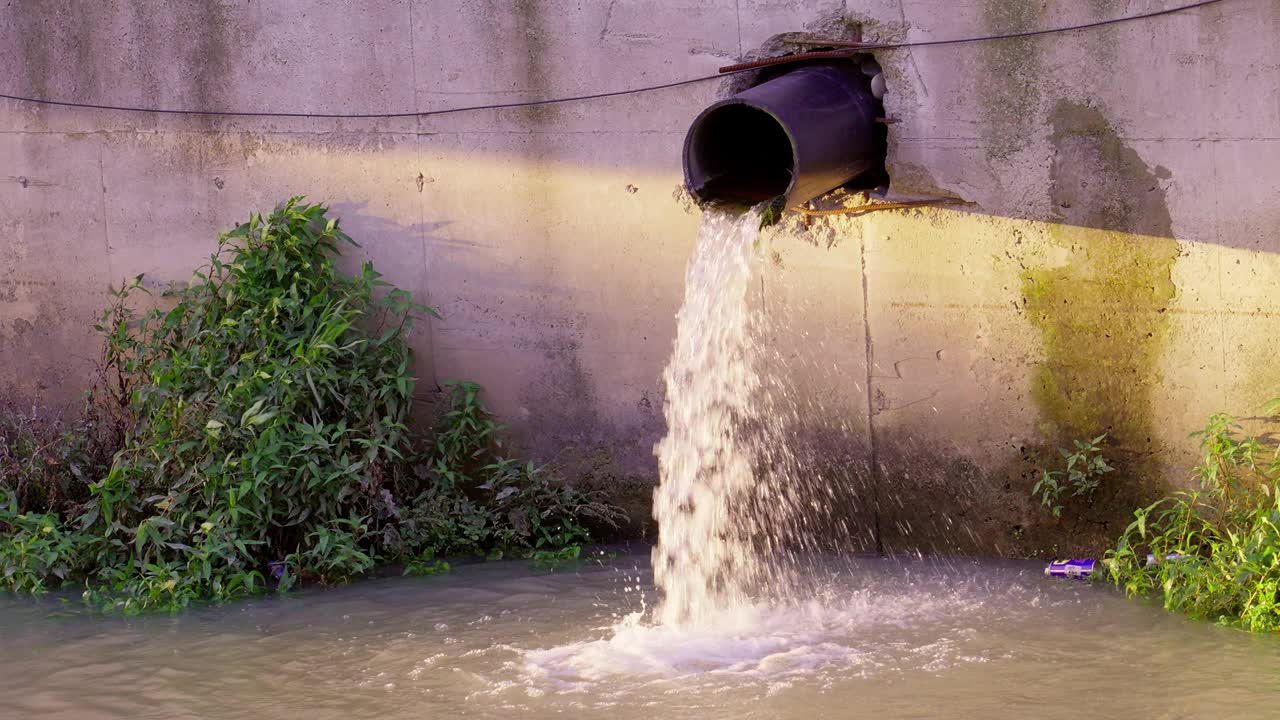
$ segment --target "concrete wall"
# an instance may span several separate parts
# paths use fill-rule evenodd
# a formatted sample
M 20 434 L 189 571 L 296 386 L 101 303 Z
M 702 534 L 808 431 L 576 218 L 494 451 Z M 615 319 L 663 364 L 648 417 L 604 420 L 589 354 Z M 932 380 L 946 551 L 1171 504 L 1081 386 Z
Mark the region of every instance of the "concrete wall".
M 1095 544 L 1116 531 L 1135 501 L 1183 480 L 1196 448 L 1186 437 L 1212 411 L 1254 412 L 1280 389 L 1274 366 L 1280 329 L 1280 5 L 1271 0 L 1227 0 L 1211 7 L 1147 21 L 1026 40 L 881 52 L 889 87 L 893 191 L 959 195 L 969 206 L 783 223 L 761 276 L 761 311 L 775 315 L 779 365 L 819 410 L 800 442 L 812 442 L 816 472 L 864 500 L 853 534 L 869 542 L 877 514 L 882 544 L 1016 553 Z M 439 308 L 445 320 L 422 326 L 415 335 L 424 404 L 446 378 L 479 380 L 525 450 L 643 502 L 654 479 L 653 443 L 662 431 L 660 373 L 668 354 L 698 213 L 678 197 L 680 146 L 689 121 L 726 88 L 713 81 L 664 91 L 538 108 L 385 120 L 201 118 L 40 107 L 0 99 L 0 392 L 7 401 L 67 404 L 83 389 L 98 351 L 90 329 L 111 283 L 144 271 L 157 286 L 182 279 L 214 246 L 217 232 L 294 193 L 326 201 L 388 278 Z M 134 0 L 7 0 L 0 16 L 0 92 L 112 104 L 326 113 L 426 110 L 620 89 L 709 74 L 789 31 L 848 33 L 855 22 L 878 41 L 925 40 L 1067 25 L 1166 7 L 1180 0 L 399 0 Z M 1061 443 L 1109 430 L 1119 472 L 1093 508 L 1055 525 L 1027 499 L 1039 459 Z

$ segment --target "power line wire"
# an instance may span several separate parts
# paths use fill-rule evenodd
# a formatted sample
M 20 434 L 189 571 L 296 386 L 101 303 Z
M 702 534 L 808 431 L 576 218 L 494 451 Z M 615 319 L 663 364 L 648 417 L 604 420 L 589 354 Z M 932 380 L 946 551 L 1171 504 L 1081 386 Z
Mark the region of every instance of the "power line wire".
M 42 105 L 116 111 L 181 115 L 252 117 L 317 118 L 344 119 L 380 119 L 422 117 L 471 111 L 542 106 L 605 98 L 666 89 L 713 80 L 732 73 L 699 77 L 652 86 L 584 95 L 531 101 L 467 106 L 427 111 L 392 113 L 317 113 L 262 111 L 230 111 L 151 108 L 62 101 L 17 96 L 0 93 L 0 98 Z
M 1109 19 L 1071 26 L 1018 32 L 996 35 L 896 43 L 846 43 L 847 49 L 819 51 L 765 59 L 723 67 L 720 71 L 726 75 L 764 67 L 821 58 L 840 58 L 872 50 L 927 47 L 1017 39 L 1085 30 L 1134 21 L 1144 20 L 1179 13 L 1222 2 L 1222 0 L 1202 0 L 1187 5 L 1177 6 L 1135 15 Z
M 717 74 L 643 87 L 539 100 L 466 106 L 436 110 L 390 113 L 326 113 L 258 111 L 199 110 L 171 108 L 156 108 L 68 101 L 29 97 L 0 93 L 0 98 L 37 105 L 126 112 L 201 116 L 342 119 L 385 119 L 433 116 L 474 111 L 534 107 L 601 99 L 668 89 L 710 81 L 772 64 L 783 64 L 811 59 L 844 57 L 871 50 L 889 50 L 1008 40 L 1077 31 L 1180 13 L 1218 3 L 1224 0 L 1202 0 L 1190 4 L 1139 14 L 1072 26 L 987 36 L 893 43 L 859 45 L 848 49 L 798 54 L 727 67 Z

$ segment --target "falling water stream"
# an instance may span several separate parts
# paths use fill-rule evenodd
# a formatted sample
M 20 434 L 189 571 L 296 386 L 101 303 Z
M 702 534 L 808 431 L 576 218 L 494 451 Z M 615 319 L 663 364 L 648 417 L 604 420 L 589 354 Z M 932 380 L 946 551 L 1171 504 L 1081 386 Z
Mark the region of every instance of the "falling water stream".
M 658 620 L 667 626 L 697 626 L 749 604 L 753 589 L 776 579 L 757 555 L 758 542 L 767 531 L 746 501 L 757 489 L 752 440 L 743 430 L 752 420 L 760 380 L 751 329 L 748 295 L 759 238 L 759 212 L 736 215 L 712 209 L 706 214 L 686 273 L 684 303 L 678 314 L 675 346 L 665 372 L 667 434 L 657 446 L 661 482 L 654 496 L 654 514 L 659 526 L 659 541 L 653 552 L 654 580 L 664 593 Z
M 665 374 L 668 433 L 656 447 L 662 479 L 654 500 L 661 533 L 656 548 L 607 550 L 573 567 L 547 572 L 518 561 L 462 565 L 441 577 L 376 579 L 333 590 L 313 590 L 161 617 L 105 618 L 86 613 L 59 596 L 31 599 L 0 595 L 0 718 L 432 718 L 436 717 L 781 718 L 1267 718 L 1280 695 L 1280 642 L 1180 618 L 1102 587 L 1045 578 L 1038 563 L 965 559 L 887 558 L 824 553 L 814 539 L 827 483 L 809 483 L 811 456 L 797 450 L 787 426 L 809 412 L 785 391 L 751 304 L 752 275 L 761 257 L 758 215 L 707 212 L 689 267 L 674 349 Z

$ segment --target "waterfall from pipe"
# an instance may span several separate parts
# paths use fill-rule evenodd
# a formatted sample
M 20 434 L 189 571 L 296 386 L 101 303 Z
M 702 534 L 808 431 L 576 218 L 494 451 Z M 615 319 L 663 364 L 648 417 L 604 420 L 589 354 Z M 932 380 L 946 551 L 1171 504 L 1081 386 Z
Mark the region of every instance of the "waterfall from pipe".
M 759 208 L 739 215 L 711 208 L 705 212 L 695 248 L 687 266 L 685 300 L 677 316 L 677 333 L 673 352 L 665 371 L 667 435 L 654 448 L 659 460 L 660 484 L 655 493 L 654 514 L 659 526 L 659 541 L 653 552 L 654 579 L 665 595 L 657 617 L 664 625 L 696 625 L 727 609 L 749 605 L 763 589 L 775 600 L 786 584 L 782 567 L 764 556 L 773 539 L 765 521 L 770 493 L 757 476 L 761 448 L 759 428 L 769 422 L 760 415 L 760 354 L 753 339 L 749 295 L 754 267 L 759 254 L 760 218 Z
M 850 592 L 842 574 L 848 567 L 825 550 L 860 546 L 857 504 L 859 484 L 852 473 L 857 431 L 848 424 L 851 413 L 839 397 L 842 379 L 816 364 L 830 359 L 821 337 L 806 331 L 808 309 L 786 301 L 782 282 L 765 308 L 763 286 L 753 281 L 774 234 L 761 238 L 759 207 L 742 214 L 707 208 L 687 270 L 685 300 L 677 316 L 676 340 L 665 374 L 667 435 L 655 446 L 661 477 L 653 499 L 660 538 L 652 554 L 654 579 L 663 596 L 659 606 L 648 608 L 639 581 L 625 591 L 641 590 L 640 607 L 612 624 L 607 635 L 524 652 L 527 676 L 580 688 L 582 683 L 620 675 L 677 677 L 712 672 L 775 677 L 778 672 L 803 674 L 862 662 L 855 640 L 868 620 L 866 588 Z

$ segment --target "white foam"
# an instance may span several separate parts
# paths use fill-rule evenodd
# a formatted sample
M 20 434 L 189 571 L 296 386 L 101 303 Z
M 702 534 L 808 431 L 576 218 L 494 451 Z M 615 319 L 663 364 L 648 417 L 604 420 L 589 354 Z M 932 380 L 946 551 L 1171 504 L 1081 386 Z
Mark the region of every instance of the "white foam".
M 557 684 L 564 688 L 618 678 L 674 679 L 695 677 L 753 679 L 775 683 L 806 677 L 825 670 L 864 676 L 886 669 L 912 667 L 932 672 L 959 663 L 982 661 L 981 657 L 961 652 L 970 632 L 958 621 L 968 616 L 982 604 L 965 593 L 933 590 L 928 592 L 876 593 L 870 590 L 849 591 L 835 597 L 826 592 L 821 600 L 785 605 L 744 604 L 700 616 L 696 622 L 664 623 L 634 613 L 608 630 L 605 636 L 550 648 L 521 651 L 522 671 L 533 684 Z M 903 629 L 922 630 L 918 641 L 903 640 Z

